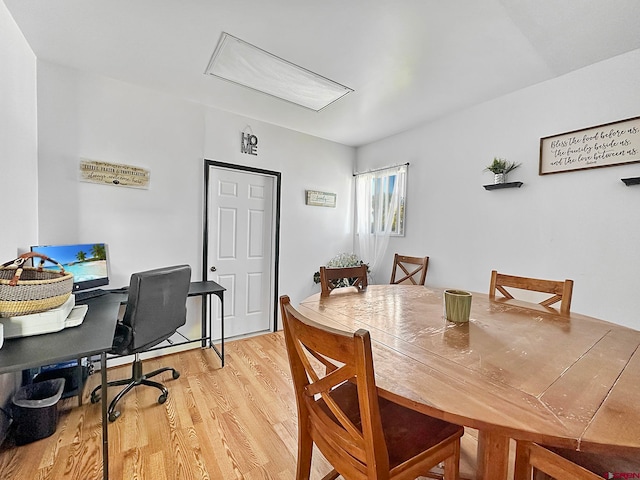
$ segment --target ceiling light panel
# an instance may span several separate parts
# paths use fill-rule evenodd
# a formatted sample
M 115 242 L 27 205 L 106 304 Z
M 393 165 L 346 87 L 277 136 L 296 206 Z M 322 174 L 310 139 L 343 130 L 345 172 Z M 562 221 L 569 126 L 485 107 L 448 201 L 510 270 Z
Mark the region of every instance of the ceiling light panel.
M 287 61 L 233 36 L 223 32 L 205 72 L 206 73 L 305 107 L 315 111 L 319 111 L 354 90 L 349 88 Z

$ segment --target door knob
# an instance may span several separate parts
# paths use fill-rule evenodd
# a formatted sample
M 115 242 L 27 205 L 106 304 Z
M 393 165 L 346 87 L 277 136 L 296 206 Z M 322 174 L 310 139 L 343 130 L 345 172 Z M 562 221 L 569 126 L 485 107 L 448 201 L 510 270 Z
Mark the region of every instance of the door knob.
M 211 268 L 210 266 L 210 271 L 213 272 L 214 272 L 218 269 L 214 266 L 212 266 Z

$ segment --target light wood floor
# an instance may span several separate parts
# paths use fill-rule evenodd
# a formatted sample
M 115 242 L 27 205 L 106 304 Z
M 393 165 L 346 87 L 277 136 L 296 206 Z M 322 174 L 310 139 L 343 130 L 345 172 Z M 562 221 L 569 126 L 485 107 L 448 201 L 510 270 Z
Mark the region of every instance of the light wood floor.
M 214 351 L 198 349 L 144 361 L 145 372 L 168 364 L 181 372 L 180 379 L 172 380 L 170 372 L 158 376 L 171 392 L 164 405 L 157 404 L 158 391 L 150 387 L 138 387 L 124 397 L 120 405 L 122 416 L 109 426 L 110 478 L 116 480 L 197 480 L 258 479 L 291 480 L 295 477 L 296 455 L 296 408 L 282 332 L 225 343 L 226 363 L 223 369 Z M 16 448 L 9 437 L 0 448 L 0 476 L 2 480 L 46 479 L 95 480 L 102 479 L 100 404 L 92 405 L 87 399 L 92 387 L 99 383 L 99 375 L 92 375 L 85 388 L 83 407 L 78 407 L 76 398 L 60 401 L 60 415 L 56 432 L 49 438 Z M 464 435 L 461 472 L 472 480 L 476 441 L 473 435 Z M 312 479 L 319 479 L 331 469 L 319 453 L 314 452 Z M 130 366 L 109 369 L 108 379 L 125 378 L 130 374 Z M 110 399 L 118 390 L 118 386 L 108 390 Z

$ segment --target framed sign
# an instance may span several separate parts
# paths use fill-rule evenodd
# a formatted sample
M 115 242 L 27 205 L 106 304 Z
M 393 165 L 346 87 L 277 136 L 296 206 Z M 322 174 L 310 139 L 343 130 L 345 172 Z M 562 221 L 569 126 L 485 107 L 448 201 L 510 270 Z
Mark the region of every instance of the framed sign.
M 306 204 L 313 206 L 336 207 L 336 202 L 337 194 L 333 193 L 316 191 L 314 190 L 306 190 L 305 192 Z
M 603 167 L 640 162 L 640 116 L 629 119 L 543 138 L 540 141 L 540 154 L 539 175 L 558 173 L 577 170 Z
M 150 171 L 146 169 L 134 166 L 84 159 L 81 158 L 79 165 L 79 180 L 84 182 L 101 184 L 105 185 L 149 189 Z

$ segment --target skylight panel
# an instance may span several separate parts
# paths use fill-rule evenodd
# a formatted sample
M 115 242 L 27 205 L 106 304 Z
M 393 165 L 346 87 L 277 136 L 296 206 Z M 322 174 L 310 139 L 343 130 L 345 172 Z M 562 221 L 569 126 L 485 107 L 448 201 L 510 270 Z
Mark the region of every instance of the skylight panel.
M 349 87 L 340 84 L 285 60 L 224 32 L 221 37 L 204 74 L 215 76 L 229 81 L 302 106 L 315 111 L 319 111 L 352 91 Z

